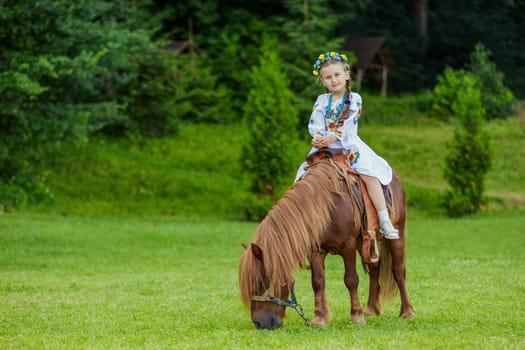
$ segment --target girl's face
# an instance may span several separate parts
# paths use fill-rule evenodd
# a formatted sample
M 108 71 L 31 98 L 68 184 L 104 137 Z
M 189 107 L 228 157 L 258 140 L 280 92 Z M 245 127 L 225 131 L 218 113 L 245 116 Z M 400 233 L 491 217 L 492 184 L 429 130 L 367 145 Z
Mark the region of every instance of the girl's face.
M 321 81 L 326 88 L 331 92 L 338 95 L 344 93 L 346 86 L 346 81 L 350 79 L 350 75 L 349 71 L 345 70 L 342 62 L 336 62 L 320 68 L 320 73 Z

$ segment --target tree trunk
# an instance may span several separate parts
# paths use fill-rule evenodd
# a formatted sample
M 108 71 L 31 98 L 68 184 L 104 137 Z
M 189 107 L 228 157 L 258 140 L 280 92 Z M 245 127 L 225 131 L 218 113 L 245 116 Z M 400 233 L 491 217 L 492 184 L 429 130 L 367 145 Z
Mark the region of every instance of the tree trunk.
M 428 4 L 428 0 L 414 0 L 414 13 L 416 25 L 416 35 L 419 46 L 419 53 L 422 57 L 426 54 L 428 47 L 428 30 L 427 26 L 428 22 L 427 20 Z

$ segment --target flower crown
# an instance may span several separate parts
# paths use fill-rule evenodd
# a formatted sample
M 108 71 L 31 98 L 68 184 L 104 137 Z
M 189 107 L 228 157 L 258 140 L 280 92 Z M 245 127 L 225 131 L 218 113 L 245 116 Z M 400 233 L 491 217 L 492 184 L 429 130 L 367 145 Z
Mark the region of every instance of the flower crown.
M 348 59 L 346 55 L 344 54 L 340 54 L 337 52 L 327 52 L 325 53 L 320 55 L 313 66 L 313 72 L 312 72 L 314 76 L 318 76 L 319 74 L 320 68 L 323 63 L 330 61 L 339 61 L 343 63 L 348 63 Z

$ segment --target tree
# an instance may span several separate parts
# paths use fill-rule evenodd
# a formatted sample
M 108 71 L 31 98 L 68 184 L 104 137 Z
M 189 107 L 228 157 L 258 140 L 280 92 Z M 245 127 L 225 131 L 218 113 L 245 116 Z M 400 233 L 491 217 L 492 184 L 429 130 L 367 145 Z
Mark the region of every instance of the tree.
M 484 180 L 491 163 L 490 137 L 484 127 L 485 111 L 483 107 L 479 81 L 477 77 L 471 73 L 464 71 L 456 71 L 458 87 L 456 98 L 450 101 L 452 108 L 453 115 L 459 122 L 454 133 L 454 137 L 448 144 L 448 151 L 445 161 L 446 165 L 444 171 L 445 178 L 451 187 L 445 198 L 445 206 L 450 216 L 461 216 L 478 212 L 482 208 L 484 187 Z
M 458 100 L 458 94 L 461 93 L 461 89 L 465 79 L 464 75 L 468 73 L 463 70 L 456 71 L 449 67 L 447 67 L 441 75 L 437 77 L 438 83 L 434 88 L 433 93 L 434 94 L 432 106 L 432 113 L 437 117 L 445 121 L 449 121 L 454 114 L 453 107 L 454 103 Z
M 485 116 L 487 119 L 504 118 L 510 115 L 514 97 L 511 91 L 503 85 L 503 73 L 499 72 L 495 64 L 489 60 L 490 53 L 485 48 L 483 44 L 479 43 L 471 55 L 471 59 L 469 67 L 469 71 L 463 70 L 457 70 L 447 67 L 442 75 L 438 76 L 438 83 L 434 88 L 434 99 L 432 108 L 433 114 L 444 120 L 448 120 L 453 114 L 453 102 L 457 100 L 462 91 L 466 73 L 473 74 L 477 79 L 478 88 L 482 94 L 482 104 L 485 111 Z
M 334 1 L 328 7 L 326 1 L 318 0 L 310 0 L 300 1 L 288 0 L 283 3 L 289 13 L 279 19 L 281 31 L 280 36 L 287 39 L 280 42 L 279 49 L 285 73 L 290 80 L 290 88 L 294 93 L 295 104 L 298 108 L 301 122 L 298 126 L 302 131 L 305 123 L 309 118 L 312 106 L 312 100 L 317 94 L 318 85 L 313 84 L 312 67 L 319 54 L 332 51 L 339 51 L 346 37 L 334 35 L 334 29 L 342 17 L 344 12 L 348 17 L 352 16 L 352 7 L 346 2 Z M 348 51 L 347 55 L 351 63 L 355 62 L 355 56 Z M 341 6 L 338 12 L 334 9 Z
M 482 98 L 482 102 L 486 112 L 486 119 L 504 118 L 509 116 L 512 111 L 512 103 L 514 99 L 513 93 L 504 85 L 504 74 L 498 70 L 495 64 L 490 59 L 491 54 L 482 43 L 478 43 L 472 53 L 469 67 L 470 71 L 479 78 L 481 82 Z
M 414 14 L 416 26 L 416 36 L 419 43 L 419 54 L 425 57 L 428 46 L 428 4 L 429 0 L 414 0 Z
M 254 67 L 251 74 L 251 80 L 252 84 L 244 110 L 244 120 L 248 133 L 248 138 L 243 149 L 242 165 L 249 180 L 251 197 L 244 204 L 244 209 L 248 218 L 254 220 L 260 220 L 267 212 L 280 195 L 280 189 L 284 187 L 289 179 L 294 166 L 290 161 L 293 150 L 293 145 L 297 140 L 296 130 L 297 110 L 293 103 L 293 96 L 289 89 L 287 79 L 282 73 L 282 62 L 275 49 L 275 40 L 266 38 L 259 54 L 259 65 Z
M 116 3 L 99 0 L 89 1 L 85 0 L 73 1 L 44 0 L 36 2 L 27 0 L 2 2 L 2 13 L 0 17 L 0 114 L 0 201 L 8 207 L 23 204 L 33 195 L 37 197 L 46 195 L 43 174 L 36 171 L 36 165 L 47 157 L 56 153 L 64 144 L 84 142 L 91 132 L 110 124 L 125 120 L 124 105 L 113 93 L 134 80 L 137 76 L 135 63 L 143 57 L 136 54 L 150 50 L 152 46 L 146 31 L 130 31 L 124 19 L 127 18 L 126 7 Z

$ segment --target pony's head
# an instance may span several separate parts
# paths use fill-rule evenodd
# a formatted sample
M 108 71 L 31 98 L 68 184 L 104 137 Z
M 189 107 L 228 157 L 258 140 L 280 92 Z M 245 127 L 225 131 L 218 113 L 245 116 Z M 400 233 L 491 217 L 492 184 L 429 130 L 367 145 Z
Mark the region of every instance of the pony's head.
M 239 271 L 239 283 L 242 300 L 245 306 L 250 308 L 252 322 L 258 328 L 268 328 L 272 329 L 281 327 L 285 313 L 285 306 L 293 306 L 293 300 L 288 302 L 288 296 L 292 290 L 293 276 L 293 271 L 297 266 L 305 267 L 305 261 L 314 250 L 318 249 L 322 235 L 331 222 L 331 213 L 334 206 L 334 193 L 339 193 L 344 183 L 338 180 L 333 181 L 337 176 L 332 165 L 326 162 L 314 168 L 303 180 L 294 184 L 272 208 L 258 227 L 250 245 L 246 246 L 240 262 Z
M 287 300 L 290 290 L 291 282 L 285 279 L 281 280 L 275 280 L 276 276 L 271 274 L 265 267 L 269 262 L 265 263 L 265 255 L 261 247 L 254 243 L 244 247 L 246 252 L 242 255 L 239 270 L 239 281 L 242 300 L 245 306 L 249 306 L 253 324 L 259 329 L 274 329 L 282 327 L 285 314 L 285 306 L 282 300 Z

